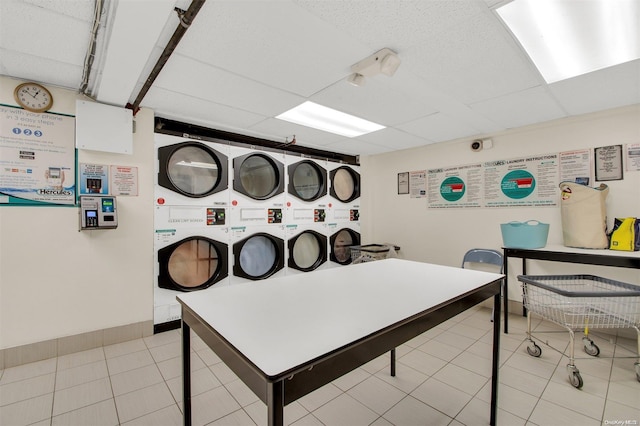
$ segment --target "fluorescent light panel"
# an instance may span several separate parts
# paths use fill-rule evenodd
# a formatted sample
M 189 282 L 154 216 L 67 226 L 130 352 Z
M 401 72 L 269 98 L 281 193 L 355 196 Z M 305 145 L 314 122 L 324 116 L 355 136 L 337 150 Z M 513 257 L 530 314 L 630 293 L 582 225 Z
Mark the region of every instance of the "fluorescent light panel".
M 551 83 L 630 61 L 640 58 L 640 8 L 638 0 L 515 0 L 495 10 L 517 38 L 547 82 Z
M 349 114 L 344 113 L 309 101 L 307 101 L 275 117 L 279 119 L 351 138 L 383 129 L 386 127 Z

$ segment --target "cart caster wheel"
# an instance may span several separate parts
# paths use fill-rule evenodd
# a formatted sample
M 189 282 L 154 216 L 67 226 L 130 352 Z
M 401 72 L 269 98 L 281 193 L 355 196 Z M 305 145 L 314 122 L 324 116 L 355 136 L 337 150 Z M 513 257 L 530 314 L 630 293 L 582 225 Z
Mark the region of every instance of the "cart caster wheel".
M 600 354 L 600 350 L 598 346 L 594 343 L 590 341 L 589 343 L 584 345 L 584 350 L 587 354 L 591 356 L 596 357 Z
M 578 389 L 582 388 L 583 384 L 583 380 L 579 372 L 575 371 L 569 374 L 569 380 L 572 386 L 573 386 Z
M 640 362 L 637 362 L 633 365 L 635 366 L 636 374 L 636 376 L 639 383 L 640 381 Z
M 540 357 L 542 352 L 541 348 L 536 344 L 537 343 L 532 342 L 533 347 L 531 345 L 526 348 L 529 355 L 535 357 Z

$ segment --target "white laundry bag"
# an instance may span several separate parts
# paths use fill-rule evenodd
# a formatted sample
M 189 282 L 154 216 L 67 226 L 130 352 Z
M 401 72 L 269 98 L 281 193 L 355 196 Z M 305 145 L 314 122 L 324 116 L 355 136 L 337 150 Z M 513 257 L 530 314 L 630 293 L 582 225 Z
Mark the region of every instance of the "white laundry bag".
M 561 215 L 564 245 L 569 247 L 597 249 L 608 249 L 608 238 L 606 232 L 606 199 L 610 188 L 604 184 L 594 188 L 572 182 L 561 182 L 559 186 L 561 191 Z

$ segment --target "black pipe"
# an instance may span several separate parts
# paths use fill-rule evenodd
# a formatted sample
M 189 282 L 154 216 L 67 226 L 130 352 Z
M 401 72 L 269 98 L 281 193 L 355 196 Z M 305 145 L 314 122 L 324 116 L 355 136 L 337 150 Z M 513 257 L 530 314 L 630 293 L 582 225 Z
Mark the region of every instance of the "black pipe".
M 140 104 L 177 46 L 205 2 L 207 0 L 193 0 L 187 11 L 185 12 L 176 9 L 180 18 L 180 22 L 155 65 L 132 105 L 128 103 L 126 107 L 133 110 L 134 116 L 139 109 Z

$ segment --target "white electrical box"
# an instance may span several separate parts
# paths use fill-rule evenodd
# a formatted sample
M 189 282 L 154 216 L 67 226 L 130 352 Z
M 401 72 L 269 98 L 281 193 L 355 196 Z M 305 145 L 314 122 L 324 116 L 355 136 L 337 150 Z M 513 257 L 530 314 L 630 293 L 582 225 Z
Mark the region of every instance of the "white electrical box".
M 133 115 L 132 110 L 88 101 L 76 100 L 76 148 L 107 152 L 133 155 Z

